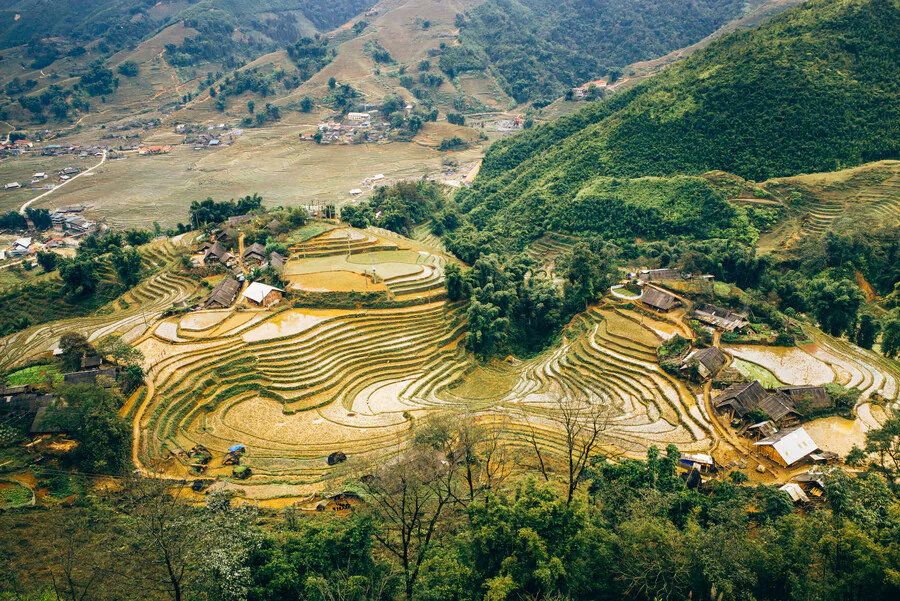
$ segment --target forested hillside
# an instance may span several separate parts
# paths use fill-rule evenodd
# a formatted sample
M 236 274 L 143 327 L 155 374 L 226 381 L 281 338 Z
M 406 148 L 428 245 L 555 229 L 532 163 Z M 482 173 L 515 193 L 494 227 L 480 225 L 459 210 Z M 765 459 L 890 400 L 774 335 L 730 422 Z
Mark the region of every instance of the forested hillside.
M 655 2 L 642 2 L 634 0 L 490 0 L 466 15 L 461 28 L 462 47 L 485 59 L 483 63 L 493 66 L 507 92 L 520 103 L 529 101 L 545 105 L 563 94 L 565 89 L 608 74 L 618 72 L 618 68 L 633 62 L 655 58 L 699 41 L 739 15 L 747 2 L 743 0 L 662 0 Z
M 827 171 L 900 155 L 900 6 L 897 0 L 811 0 L 753 31 L 732 34 L 636 88 L 491 147 L 474 188 L 460 194 L 461 207 L 476 227 L 524 242 L 547 229 L 592 231 L 612 236 L 666 236 L 665 223 L 675 223 L 683 206 L 659 202 L 665 191 L 648 192 L 654 183 L 639 186 L 623 183 L 621 179 L 655 176 L 694 175 L 720 169 L 755 181 L 797 173 Z M 706 193 L 704 203 L 724 201 Z M 670 187 L 675 184 L 658 180 L 657 186 Z M 721 229 L 721 219 L 709 224 Z
M 252 2 L 241 0 L 193 0 L 189 2 L 169 0 L 14 0 L 5 2 L 0 9 L 0 48 L 35 43 L 44 38 L 62 38 L 55 41 L 87 45 L 103 44 L 112 49 L 119 49 L 141 41 L 164 25 L 181 20 L 212 20 L 257 36 L 258 41 L 295 41 L 300 35 L 298 21 L 305 18 L 321 31 L 331 30 L 374 4 L 374 0 L 256 0 Z

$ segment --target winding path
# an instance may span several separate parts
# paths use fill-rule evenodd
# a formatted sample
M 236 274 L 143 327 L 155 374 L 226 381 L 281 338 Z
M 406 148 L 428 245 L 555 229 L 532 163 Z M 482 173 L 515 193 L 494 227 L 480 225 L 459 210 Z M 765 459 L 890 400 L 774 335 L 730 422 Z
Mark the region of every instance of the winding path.
M 63 182 L 52 189 L 26 202 L 19 208 L 19 214 L 24 215 L 28 207 L 35 202 L 49 195 L 58 190 L 65 185 L 87 174 L 92 172 L 99 167 L 104 164 L 107 158 L 107 151 L 103 150 L 103 155 L 100 162 L 75 176 L 70 179 Z

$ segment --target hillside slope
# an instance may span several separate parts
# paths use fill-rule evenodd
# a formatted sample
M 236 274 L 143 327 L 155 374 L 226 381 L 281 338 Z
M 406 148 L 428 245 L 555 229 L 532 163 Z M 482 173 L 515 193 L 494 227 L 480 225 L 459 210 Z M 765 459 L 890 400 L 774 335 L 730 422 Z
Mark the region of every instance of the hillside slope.
M 757 5 L 759 1 L 731 0 L 701 0 L 694 2 L 663 0 L 649 3 L 630 0 L 489 0 L 468 13 L 461 23 L 460 40 L 464 49 L 485 57 L 485 62 L 495 70 L 507 92 L 520 103 L 531 101 L 541 106 L 564 94 L 565 89 L 613 72 L 630 63 L 651 59 L 697 42 L 740 15 L 745 6 Z
M 477 227 L 525 241 L 558 224 L 615 235 L 616 223 L 597 226 L 571 219 L 573 209 L 590 216 L 610 210 L 610 198 L 629 204 L 635 199 L 602 179 L 701 174 L 714 169 L 730 172 L 754 181 L 806 172 L 830 171 L 865 162 L 900 157 L 900 3 L 896 0 L 811 0 L 753 31 L 734 33 L 632 90 L 491 147 L 474 188 L 460 194 L 461 205 Z M 631 229 L 621 235 L 641 234 Z

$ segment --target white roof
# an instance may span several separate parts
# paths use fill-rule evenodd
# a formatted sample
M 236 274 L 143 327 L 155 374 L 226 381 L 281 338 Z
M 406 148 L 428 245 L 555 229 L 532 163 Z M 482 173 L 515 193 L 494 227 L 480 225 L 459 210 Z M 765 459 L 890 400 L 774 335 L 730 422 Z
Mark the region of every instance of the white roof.
M 713 459 L 710 455 L 706 454 L 686 454 L 681 455 L 681 459 L 686 461 L 703 464 L 709 465 L 713 465 Z
M 280 289 L 260 282 L 252 282 L 241 295 L 257 303 L 262 303 L 264 298 L 272 291 L 275 290 L 282 292 L 284 291 Z
M 793 502 L 803 501 L 808 502 L 809 500 L 806 494 L 798 484 L 794 483 L 788 483 L 778 488 L 780 490 L 786 492 L 791 498 Z
M 32 240 L 29 236 L 25 238 L 21 238 L 16 240 L 13 244 L 13 246 L 20 246 L 24 248 L 27 248 L 31 246 Z
M 350 193 L 352 195 L 357 195 L 362 194 L 362 190 L 358 188 L 357 188 L 350 190 L 349 194 Z
M 753 444 L 756 446 L 772 446 L 779 454 L 784 459 L 785 463 L 789 466 L 817 450 L 817 445 L 802 427 L 788 432 L 783 431 Z
M 385 178 L 386 177 L 382 174 L 379 174 L 372 177 L 372 180 L 380 180 Z
M 47 173 L 41 172 L 33 174 L 33 178 L 45 178 Z

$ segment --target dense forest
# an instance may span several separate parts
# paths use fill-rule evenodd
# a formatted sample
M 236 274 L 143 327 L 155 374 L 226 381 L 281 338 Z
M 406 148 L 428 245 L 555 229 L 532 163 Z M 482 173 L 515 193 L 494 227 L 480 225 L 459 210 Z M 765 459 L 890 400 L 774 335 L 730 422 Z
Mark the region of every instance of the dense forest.
M 648 3 L 631 0 L 490 0 L 465 14 L 460 37 L 463 47 L 487 59 L 478 66 L 489 64 L 493 67 L 506 91 L 519 103 L 530 101 L 539 106 L 547 104 L 562 95 L 568 88 L 602 76 L 618 73 L 620 68 L 631 63 L 658 57 L 701 40 L 738 16 L 746 4 L 744 0 L 701 0 L 693 2 L 666 0 Z M 468 67 L 449 59 L 442 64 L 457 72 Z M 464 58 L 464 53 L 457 50 L 450 53 L 453 58 Z
M 584 220 L 565 217 L 608 200 L 648 208 L 634 216 L 643 221 L 665 193 L 647 193 L 649 187 L 677 185 L 663 182 L 622 186 L 598 178 L 693 175 L 719 169 L 754 180 L 805 172 L 829 171 L 874 160 L 900 157 L 900 6 L 893 0 L 813 0 L 773 19 L 755 31 L 734 33 L 647 82 L 577 112 L 491 146 L 474 187 L 460 194 L 458 200 L 477 228 L 523 243 L 549 228 L 586 229 L 611 234 L 601 215 Z M 634 230 L 644 226 L 641 221 L 621 230 L 621 235 L 654 235 Z

